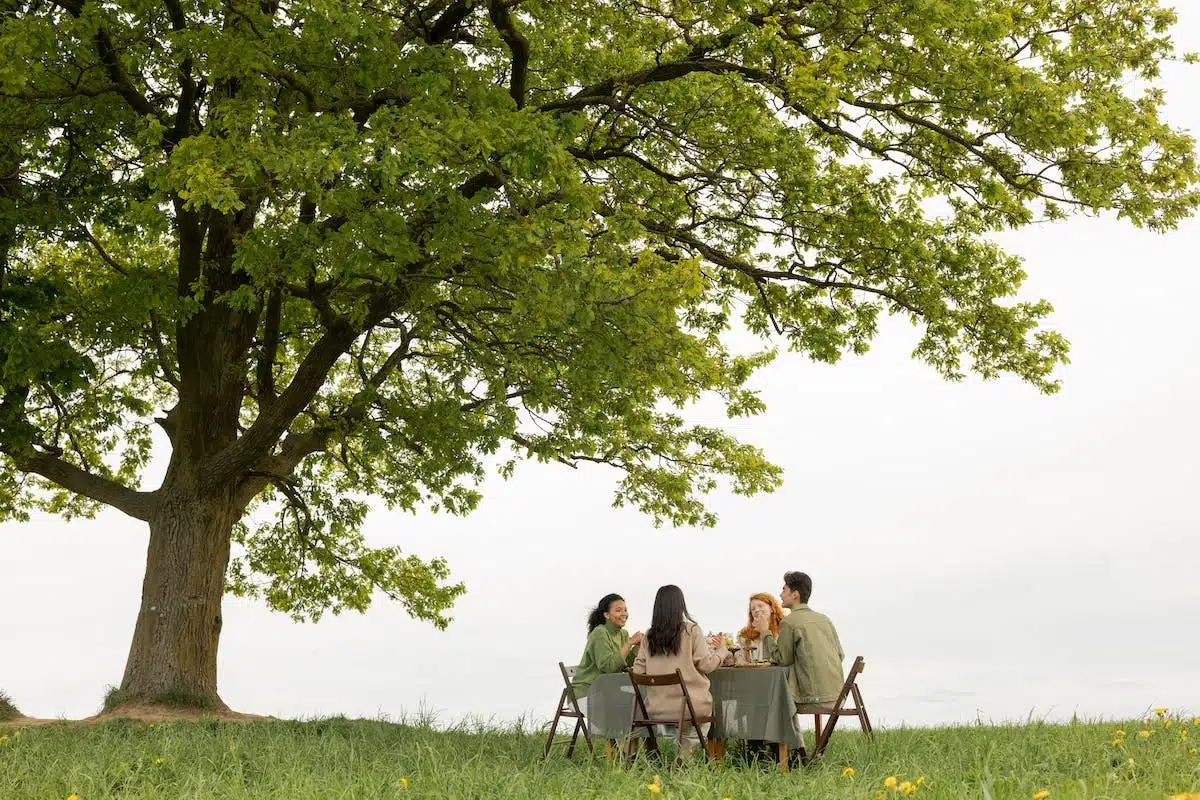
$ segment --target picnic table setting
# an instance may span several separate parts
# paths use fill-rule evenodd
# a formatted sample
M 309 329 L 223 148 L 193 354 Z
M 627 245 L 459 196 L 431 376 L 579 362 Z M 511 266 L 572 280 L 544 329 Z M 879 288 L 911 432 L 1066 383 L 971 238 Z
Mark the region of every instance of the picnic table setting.
M 712 726 L 708 737 L 710 754 L 718 761 L 724 759 L 724 741 L 734 739 L 769 742 L 783 748 L 782 759 L 786 766 L 788 749 L 803 747 L 799 731 L 793 724 L 794 707 L 789 696 L 785 669 L 757 656 L 757 650 L 727 638 L 726 645 L 736 660 L 727 663 L 710 674 L 713 714 Z M 626 672 L 600 676 L 592 683 L 587 698 L 589 732 L 596 738 L 613 741 L 630 737 L 635 701 L 633 684 Z
M 605 755 L 631 757 L 642 747 L 657 754 L 659 736 L 674 737 L 677 764 L 697 749 L 717 764 L 724 762 L 726 741 L 741 740 L 756 754 L 769 751 L 785 774 L 793 764 L 807 765 L 822 755 L 840 716 L 856 716 L 865 736 L 873 734 L 857 681 L 866 663 L 857 656 L 848 672 L 843 672 L 844 651 L 830 618 L 808 607 L 812 579 L 802 572 L 787 572 L 779 600 L 761 591 L 750 596 L 746 624 L 735 636 L 722 632 L 704 634 L 689 613 L 681 588 L 670 584 L 659 587 L 651 623 L 646 631 L 628 632 L 629 609 L 620 594 L 606 594 L 588 615 L 588 639 L 578 665 L 557 664 L 563 684 L 542 757 L 549 757 L 561 721 L 575 721 L 565 755 L 570 759 L 581 734 L 590 752 L 595 752 L 594 739 L 605 742 Z M 815 742 L 811 752 L 806 748 L 799 718 L 812 716 Z

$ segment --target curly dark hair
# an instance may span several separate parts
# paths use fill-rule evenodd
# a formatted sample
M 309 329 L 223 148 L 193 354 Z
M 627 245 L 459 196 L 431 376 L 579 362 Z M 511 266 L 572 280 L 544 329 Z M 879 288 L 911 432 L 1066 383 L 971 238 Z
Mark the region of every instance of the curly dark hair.
M 625 600 L 620 594 L 611 593 L 604 596 L 599 602 L 596 607 L 589 612 L 587 625 L 589 634 L 596 628 L 605 623 L 605 619 L 604 615 L 609 611 L 613 603 Z

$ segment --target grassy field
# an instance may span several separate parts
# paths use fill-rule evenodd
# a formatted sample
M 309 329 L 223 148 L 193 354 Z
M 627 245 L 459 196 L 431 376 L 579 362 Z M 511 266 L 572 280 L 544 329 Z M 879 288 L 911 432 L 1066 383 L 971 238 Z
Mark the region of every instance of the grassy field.
M 142 723 L 120 720 L 94 724 L 61 723 L 18 729 L 0 723 L 0 798 L 6 800 L 194 799 L 203 800 L 451 798 L 791 798 L 1026 798 L 1145 798 L 1200 797 L 1200 720 L 1186 720 L 1166 714 L 1121 724 L 1079 724 L 880 731 L 871 743 L 853 731 L 836 734 L 821 765 L 785 776 L 731 761 L 719 769 L 700 763 L 681 769 L 641 762 L 623 770 L 578 752 L 570 762 L 559 752 L 546 762 L 539 761 L 541 739 L 530 731 L 461 727 L 442 731 L 428 725 L 333 719 L 312 721 Z

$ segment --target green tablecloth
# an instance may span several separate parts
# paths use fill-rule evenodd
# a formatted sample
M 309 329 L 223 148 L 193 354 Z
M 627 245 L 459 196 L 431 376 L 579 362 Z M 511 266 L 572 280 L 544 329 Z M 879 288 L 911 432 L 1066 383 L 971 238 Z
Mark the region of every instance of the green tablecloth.
M 794 721 L 795 708 L 788 694 L 785 669 L 780 667 L 726 668 L 716 670 L 710 675 L 714 722 L 709 739 L 753 739 L 782 743 L 797 748 L 801 743 Z M 618 739 L 629 735 L 633 704 L 633 688 L 627 673 L 601 675 L 592 683 L 588 693 L 586 714 L 592 735 L 604 739 Z

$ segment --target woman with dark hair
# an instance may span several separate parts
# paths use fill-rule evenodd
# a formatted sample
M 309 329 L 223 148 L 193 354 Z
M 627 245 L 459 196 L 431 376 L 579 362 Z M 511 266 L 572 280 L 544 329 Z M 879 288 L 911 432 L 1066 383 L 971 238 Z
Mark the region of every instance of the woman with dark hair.
M 638 674 L 669 674 L 680 671 L 697 716 L 711 715 L 712 703 L 708 674 L 715 670 L 730 655 L 722 638 L 712 651 L 700 628 L 688 613 L 683 593 L 677 585 L 664 585 L 658 590 L 654 604 L 651 624 L 631 670 Z M 651 717 L 674 716 L 678 714 L 682 703 L 682 690 L 677 686 L 649 687 L 647 695 L 647 710 Z M 695 731 L 685 731 L 682 748 L 687 752 L 699 742 Z
M 627 605 L 620 595 L 613 593 L 604 596 L 588 616 L 588 635 L 583 654 L 579 663 L 573 683 L 574 690 L 581 707 L 586 706 L 586 697 L 591 684 L 599 675 L 622 672 L 632 664 L 635 656 L 634 649 L 643 641 L 643 635 L 640 631 L 631 636 L 625 627 L 628 617 Z

